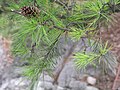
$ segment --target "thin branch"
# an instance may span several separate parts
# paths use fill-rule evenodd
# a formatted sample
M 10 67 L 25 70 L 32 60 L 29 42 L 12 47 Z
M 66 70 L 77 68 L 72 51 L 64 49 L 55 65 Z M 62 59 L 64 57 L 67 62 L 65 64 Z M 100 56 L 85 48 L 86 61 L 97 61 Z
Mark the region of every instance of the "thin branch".
M 54 41 L 50 47 L 50 49 L 47 53 L 44 58 L 47 59 L 49 55 L 58 41 L 59 37 L 60 39 L 61 34 L 59 34 L 59 35 L 55 41 Z
M 35 4 L 37 4 L 37 0 L 33 0 L 33 1 L 34 6 L 38 6 Z
M 69 4 L 59 0 L 55 0 L 56 3 L 62 6 L 63 6 L 64 9 L 67 10 L 68 13 L 68 10 L 72 10 L 72 9 L 75 4 L 74 0 L 73 3 L 69 6 L 67 5 Z
M 116 85 L 119 78 L 120 72 L 120 64 L 119 64 L 117 73 L 113 84 L 112 90 L 116 90 Z
M 48 19 L 44 21 L 41 25 L 47 25 L 47 24 L 49 21 L 52 22 L 53 25 L 55 25 L 54 21 L 52 19 Z
M 9 10 L 9 12 L 13 12 L 17 14 L 22 15 L 21 12 L 22 11 L 13 10 Z
M 87 48 L 86 42 L 85 42 L 84 38 L 81 38 L 82 41 L 84 45 L 84 50 L 82 51 L 86 52 Z
M 62 28 L 54 25 L 53 28 L 55 28 L 61 30 L 68 31 L 72 31 L 70 29 L 66 28 Z
M 66 4 L 66 3 L 63 2 L 59 0 L 55 0 L 56 3 L 62 6 L 67 10 L 68 10 L 68 8 Z
M 32 45 L 31 50 L 31 54 L 34 53 L 35 50 L 34 50 L 36 46 L 36 42 Z
M 56 26 L 53 20 L 49 19 L 47 20 L 46 20 L 40 25 L 47 25 L 47 22 L 52 22 L 52 25 L 54 25 L 50 27 L 50 29 L 57 28 L 55 29 L 67 31 L 71 31 L 71 30 L 67 28 L 63 28 Z

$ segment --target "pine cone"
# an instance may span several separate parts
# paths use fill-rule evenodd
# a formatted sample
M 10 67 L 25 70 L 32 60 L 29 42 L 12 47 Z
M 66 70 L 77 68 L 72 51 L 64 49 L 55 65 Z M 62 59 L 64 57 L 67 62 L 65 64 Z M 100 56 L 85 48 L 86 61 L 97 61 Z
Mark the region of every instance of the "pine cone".
M 37 7 L 33 6 L 25 6 L 21 8 L 21 13 L 23 16 L 30 17 L 35 17 L 39 15 L 40 11 Z

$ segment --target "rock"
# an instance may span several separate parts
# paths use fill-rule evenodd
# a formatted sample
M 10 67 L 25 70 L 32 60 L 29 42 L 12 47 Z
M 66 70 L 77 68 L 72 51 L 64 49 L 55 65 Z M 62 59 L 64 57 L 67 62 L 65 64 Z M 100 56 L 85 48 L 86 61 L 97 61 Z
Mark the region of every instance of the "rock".
M 120 86 L 119 88 L 116 90 L 120 90 Z
M 96 82 L 96 78 L 92 77 L 85 78 L 86 82 L 78 81 L 83 79 L 84 74 L 88 76 L 88 75 L 93 76 L 91 75 L 96 76 L 97 76 L 101 73 L 101 69 L 102 70 L 100 66 L 98 66 L 95 68 L 92 66 L 87 66 L 86 70 L 84 72 L 80 70 L 80 71 L 76 69 L 74 63 L 74 59 L 72 60 L 71 58 L 71 61 L 66 64 L 63 70 L 62 70 L 60 75 L 58 79 L 58 84 L 59 86 L 56 85 L 56 86 L 52 84 L 53 80 L 50 76 L 45 73 L 40 76 L 40 80 L 38 81 L 38 85 L 35 86 L 37 87 L 33 90 L 100 90 L 96 88 L 91 86 L 87 86 L 87 85 L 86 81 L 87 82 L 92 85 L 94 85 Z M 22 71 L 23 71 L 22 68 L 23 64 L 21 65 L 18 57 L 18 60 L 15 60 L 16 63 L 11 67 L 11 70 L 10 68 L 6 70 L 4 74 L 2 73 L 0 77 L 0 81 L 1 87 L 0 85 L 0 90 L 27 90 L 26 88 L 31 84 L 28 84 L 28 82 L 29 80 L 24 82 L 20 82 L 22 81 L 21 78 L 23 76 L 20 76 Z M 71 45 L 72 47 L 72 43 L 70 41 L 65 47 L 66 52 L 70 47 Z M 60 55 L 60 60 L 57 58 L 58 59 L 57 61 L 56 68 L 58 63 L 58 65 L 60 64 L 61 66 L 61 63 L 60 63 L 63 57 L 61 56 Z M 81 47 L 82 47 L 80 43 L 78 46 L 77 44 L 76 52 L 81 50 L 80 46 Z M 3 50 L 1 48 L 3 47 L 0 47 L 0 53 L 3 57 L 2 53 L 3 55 Z M 61 45 L 60 49 L 62 48 L 64 44 L 62 43 L 64 43 L 62 40 L 60 47 Z M 61 52 L 64 57 L 64 51 L 61 51 Z M 20 66 L 18 67 L 15 66 Z M 21 67 L 20 69 L 18 68 Z M 87 51 L 89 51 L 88 49 Z M 57 69 L 56 70 L 57 72 Z
M 65 88 L 59 86 L 58 85 L 57 90 L 65 90 Z
M 39 81 L 37 86 L 37 90 L 41 90 L 38 88 L 45 88 L 45 90 L 51 90 L 55 87 L 54 86 L 51 82 L 41 81 Z
M 84 90 L 100 90 L 98 88 L 91 86 L 86 86 L 88 87 Z
M 74 66 L 74 62 L 73 61 L 69 61 L 71 62 L 68 62 L 62 71 L 58 79 L 58 82 L 59 86 L 64 87 L 68 86 L 71 80 L 71 78 L 77 76 L 77 74 L 76 70 Z
M 10 83 L 6 83 L 2 84 L 2 86 L 0 88 L 0 90 L 5 90 L 5 89 L 9 84 Z
M 26 90 L 28 87 L 29 83 L 30 82 L 22 77 L 21 78 L 17 78 L 9 80 L 7 80 L 1 85 L 0 90 Z
M 13 59 L 10 51 L 11 44 L 11 40 L 7 40 L 9 39 L 3 37 L 3 36 L 0 35 L 0 72 L 9 66 L 13 63 Z
M 0 54 L 1 56 L 4 52 L 1 46 L 0 47 Z
M 46 90 L 44 88 L 40 87 L 36 89 L 33 90 Z
M 52 78 L 48 75 L 41 74 L 40 79 L 40 81 L 44 81 L 43 80 L 47 82 L 53 82 L 53 78 Z
M 69 85 L 69 87 L 73 89 L 74 90 L 85 90 L 86 86 L 87 88 L 87 83 L 85 82 L 83 82 L 72 80 Z
M 89 76 L 87 78 L 87 82 L 92 85 L 95 85 L 96 83 L 96 78 Z

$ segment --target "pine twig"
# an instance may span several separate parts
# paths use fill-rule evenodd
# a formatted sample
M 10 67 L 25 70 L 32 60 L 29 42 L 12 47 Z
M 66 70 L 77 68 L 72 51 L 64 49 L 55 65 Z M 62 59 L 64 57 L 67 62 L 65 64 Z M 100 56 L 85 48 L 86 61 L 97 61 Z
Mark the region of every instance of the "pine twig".
M 59 30 L 70 31 L 70 29 L 66 28 L 62 28 L 57 26 L 53 26 L 53 28 L 55 28 Z
M 112 90 L 116 90 L 116 86 L 119 78 L 120 72 L 120 64 L 119 64 L 117 73 L 113 84 Z
M 44 57 L 46 59 L 47 59 L 54 47 L 58 41 L 61 35 L 60 33 L 59 35 L 55 41 L 54 41 L 50 47 L 50 49 Z
M 35 4 L 37 4 L 37 0 L 33 0 L 33 1 L 34 6 L 38 6 Z
M 65 2 L 59 0 L 55 0 L 56 3 L 62 6 L 67 10 L 68 10 L 68 8 Z

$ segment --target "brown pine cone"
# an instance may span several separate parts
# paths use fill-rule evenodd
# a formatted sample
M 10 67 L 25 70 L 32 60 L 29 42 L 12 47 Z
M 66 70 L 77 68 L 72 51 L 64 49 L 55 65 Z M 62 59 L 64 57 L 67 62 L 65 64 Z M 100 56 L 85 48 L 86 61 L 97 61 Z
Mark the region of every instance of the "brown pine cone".
M 25 6 L 21 8 L 21 13 L 23 16 L 30 17 L 35 17 L 39 15 L 40 11 L 37 7 L 33 6 Z

